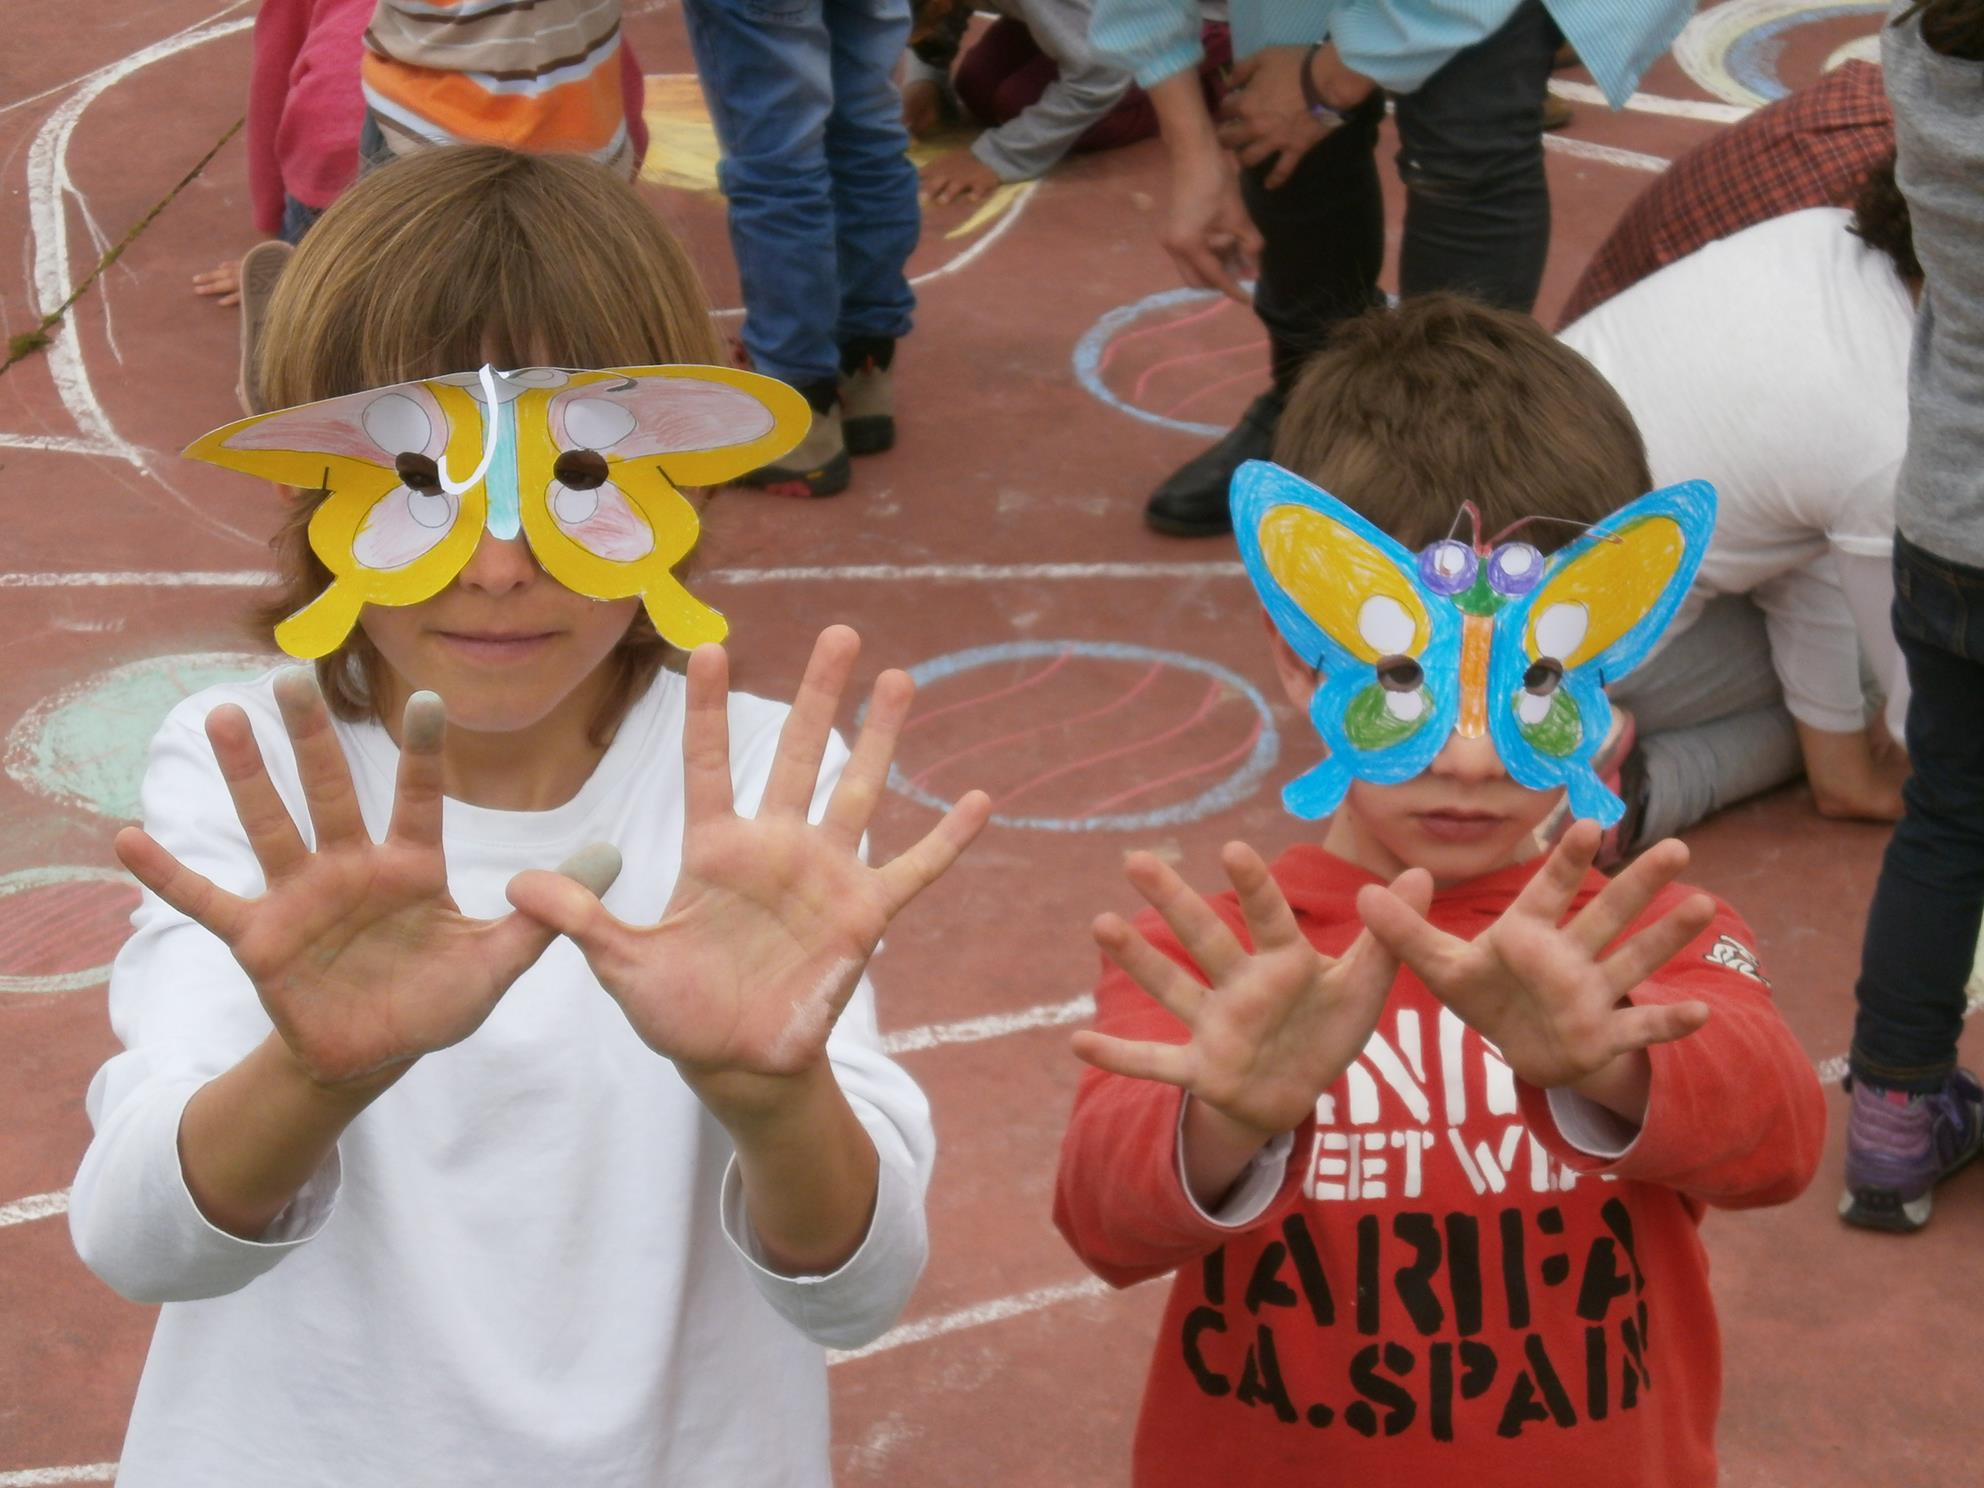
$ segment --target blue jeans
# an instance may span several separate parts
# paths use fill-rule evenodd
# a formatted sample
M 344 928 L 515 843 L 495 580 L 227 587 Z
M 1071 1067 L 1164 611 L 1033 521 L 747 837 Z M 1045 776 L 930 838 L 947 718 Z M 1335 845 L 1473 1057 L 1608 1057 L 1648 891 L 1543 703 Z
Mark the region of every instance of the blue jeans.
M 1888 845 L 1865 936 L 1851 1067 L 1856 1076 L 1889 1088 L 1920 1092 L 1938 1089 L 1954 1067 L 1968 981 L 1984 912 L 1984 570 L 1945 560 L 1896 537 L 1893 621 L 1912 687 L 1905 733 L 1913 771 L 1902 791 L 1906 813 Z
M 839 375 L 841 347 L 860 338 L 896 338 L 908 333 L 915 300 L 903 270 L 921 232 L 917 172 L 907 158 L 908 140 L 892 75 L 908 40 L 909 0 L 686 0 L 685 18 L 705 97 L 723 150 L 718 179 L 729 201 L 729 230 L 747 309 L 742 338 L 757 370 L 792 384 L 817 384 Z
M 294 246 L 300 243 L 304 235 L 322 214 L 323 209 L 310 207 L 297 198 L 286 194 L 279 236 L 280 240 Z

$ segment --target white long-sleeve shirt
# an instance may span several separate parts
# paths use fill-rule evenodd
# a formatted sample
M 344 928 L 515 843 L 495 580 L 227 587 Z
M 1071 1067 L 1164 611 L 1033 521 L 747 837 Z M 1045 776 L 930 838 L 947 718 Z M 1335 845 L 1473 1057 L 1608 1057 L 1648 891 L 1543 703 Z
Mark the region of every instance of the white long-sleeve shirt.
M 1703 247 L 1631 286 L 1567 327 L 1560 339 L 1591 361 L 1618 391 L 1641 429 L 1655 486 L 1701 477 L 1718 488 L 1718 520 L 1709 552 L 1669 634 L 1680 634 L 1715 595 L 1748 594 L 1765 614 L 1772 656 L 1792 715 L 1815 729 L 1853 733 L 1865 723 L 1861 667 L 1863 653 L 1889 700 L 1889 724 L 1898 732 L 1907 684 L 1888 619 L 1896 484 L 1909 428 L 1906 389 L 1912 306 L 1891 258 L 1849 233 L 1850 212 L 1829 206 L 1779 216 Z
M 347 1128 L 335 1153 L 258 1242 L 210 1226 L 188 1196 L 176 1149 L 181 1112 L 194 1090 L 244 1057 L 272 1027 L 252 987 L 219 940 L 147 894 L 111 976 L 110 1015 L 125 1049 L 99 1070 L 87 1098 L 95 1133 L 71 1195 L 71 1228 L 82 1259 L 126 1297 L 164 1303 L 132 1415 L 119 1478 L 121 1488 L 544 1486 L 822 1488 L 830 1482 L 824 1346 L 852 1346 L 880 1334 L 901 1312 L 926 1256 L 923 1202 L 935 1146 L 924 1096 L 881 1051 L 872 990 L 864 978 L 829 1041 L 832 1069 L 881 1157 L 877 1208 L 859 1252 L 829 1277 L 785 1278 L 759 1264 L 727 1138 L 667 1062 L 644 1046 L 569 940 L 557 940 L 467 1041 L 423 1059 Z M 683 679 L 665 672 L 634 707 L 592 777 L 569 803 L 525 814 L 445 802 L 449 887 L 465 914 L 497 917 L 515 871 L 553 865 L 589 841 L 613 842 L 626 862 L 605 903 L 636 924 L 657 920 L 680 869 Z M 144 785 L 145 826 L 182 861 L 235 893 L 257 893 L 262 882 L 201 727 L 206 712 L 226 701 L 247 709 L 277 787 L 300 823 L 308 818 L 267 678 L 199 693 L 174 709 L 154 743 Z M 784 706 L 735 695 L 729 715 L 738 810 L 752 813 L 768 776 Z M 377 837 L 388 820 L 398 751 L 380 726 L 337 724 L 368 825 Z M 835 738 L 823 772 L 821 803 L 848 756 Z

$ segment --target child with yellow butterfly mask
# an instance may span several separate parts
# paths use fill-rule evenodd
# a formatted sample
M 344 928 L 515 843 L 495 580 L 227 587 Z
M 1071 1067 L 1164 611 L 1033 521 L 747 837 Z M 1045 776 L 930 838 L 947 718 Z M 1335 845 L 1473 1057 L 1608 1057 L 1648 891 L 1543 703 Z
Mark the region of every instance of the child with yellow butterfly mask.
M 1781 1203 L 1809 1181 L 1824 1133 L 1823 1099 L 1811 1064 L 1773 1007 L 1746 927 L 1728 906 L 1676 883 L 1688 852 L 1665 840 L 1609 881 L 1593 867 L 1602 829 L 1623 807 L 1599 772 L 1613 717 L 1602 686 L 1644 656 L 1687 588 L 1713 525 L 1713 493 L 1696 483 L 1646 495 L 1646 458 L 1629 414 L 1597 372 L 1527 319 L 1446 296 L 1423 296 L 1345 324 L 1306 370 L 1280 423 L 1275 464 L 1243 465 L 1231 493 L 1235 529 L 1288 701 L 1313 720 L 1328 752 L 1283 792 L 1294 816 L 1328 824 L 1269 864 L 1240 842 L 1221 855 L 1233 891 L 1206 900 L 1154 854 L 1131 854 L 1127 875 L 1153 908 L 1134 925 L 1104 914 L 1093 931 L 1107 959 L 1093 1028 L 1075 1036 L 1085 1072 L 1062 1153 L 1055 1219 L 1083 1260 L 1118 1286 L 1175 1272 L 1146 1385 L 1130 1481 L 1138 1488 L 1267 1481 L 1467 1482 L 1474 1488 L 1603 1481 L 1624 1488 L 1713 1485 L 1719 1354 L 1697 1226 L 1703 1205 Z M 1565 801 L 1575 821 L 1547 851 L 1540 830 Z
M 831 729 L 859 644 L 845 627 L 822 634 L 792 707 L 728 692 L 723 620 L 673 571 L 697 540 L 697 512 L 680 488 L 716 483 L 778 456 L 805 433 L 804 401 L 778 383 L 721 366 L 705 303 L 680 248 L 630 188 L 588 162 L 454 147 L 374 172 L 325 214 L 285 272 L 262 344 L 266 415 L 216 430 L 189 452 L 301 493 L 278 547 L 286 592 L 270 608 L 283 649 L 314 662 L 188 698 L 155 739 L 144 787 L 144 825 L 119 834 L 117 853 L 148 890 L 111 979 L 111 1016 L 124 1045 L 90 1088 L 94 1138 L 73 1189 L 72 1226 L 82 1257 L 126 1296 L 164 1303 L 119 1471 L 131 1483 L 270 1483 L 402 1484 L 433 1474 L 471 1482 L 701 1483 L 829 1483 L 824 1346 L 857 1346 L 893 1323 L 921 1269 L 933 1138 L 924 1097 L 883 1052 L 865 965 L 891 919 L 963 851 L 988 814 L 976 792 L 892 863 L 871 869 L 860 848 L 911 699 L 903 673 L 881 674 L 851 752 Z M 778 1400 L 778 1430 L 737 1405 L 747 1394 Z

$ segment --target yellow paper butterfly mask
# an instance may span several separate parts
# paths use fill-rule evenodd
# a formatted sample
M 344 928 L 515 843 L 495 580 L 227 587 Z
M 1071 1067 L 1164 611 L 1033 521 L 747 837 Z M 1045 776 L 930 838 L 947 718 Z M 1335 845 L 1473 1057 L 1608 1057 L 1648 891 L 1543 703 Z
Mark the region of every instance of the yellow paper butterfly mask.
M 284 484 L 328 493 L 309 523 L 309 544 L 334 575 L 325 593 L 275 627 L 282 650 L 303 660 L 328 654 L 345 640 L 365 604 L 400 606 L 422 602 L 443 590 L 469 561 L 485 530 L 503 541 L 524 533 L 538 562 L 556 582 L 597 600 L 641 597 L 658 633 L 681 648 L 723 639 L 728 627 L 721 614 L 690 595 L 671 572 L 698 540 L 698 514 L 678 487 L 720 484 L 777 458 L 804 438 L 812 414 L 803 396 L 775 379 L 721 366 L 680 365 L 592 370 L 537 368 L 457 374 L 368 391 L 240 420 L 207 434 L 185 450 L 187 456 Z

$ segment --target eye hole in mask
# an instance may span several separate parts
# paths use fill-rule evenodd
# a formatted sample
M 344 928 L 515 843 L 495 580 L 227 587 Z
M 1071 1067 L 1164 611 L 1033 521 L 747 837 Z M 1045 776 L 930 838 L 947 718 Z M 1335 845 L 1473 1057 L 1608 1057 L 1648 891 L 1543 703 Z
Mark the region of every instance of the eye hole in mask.
M 586 450 L 561 451 L 554 464 L 554 477 L 569 490 L 592 490 L 604 484 L 609 473 L 606 459 L 596 451 Z
M 410 491 L 429 495 L 438 493 L 441 489 L 440 475 L 435 461 L 427 455 L 417 452 L 406 452 L 395 457 L 395 469 L 403 485 Z

